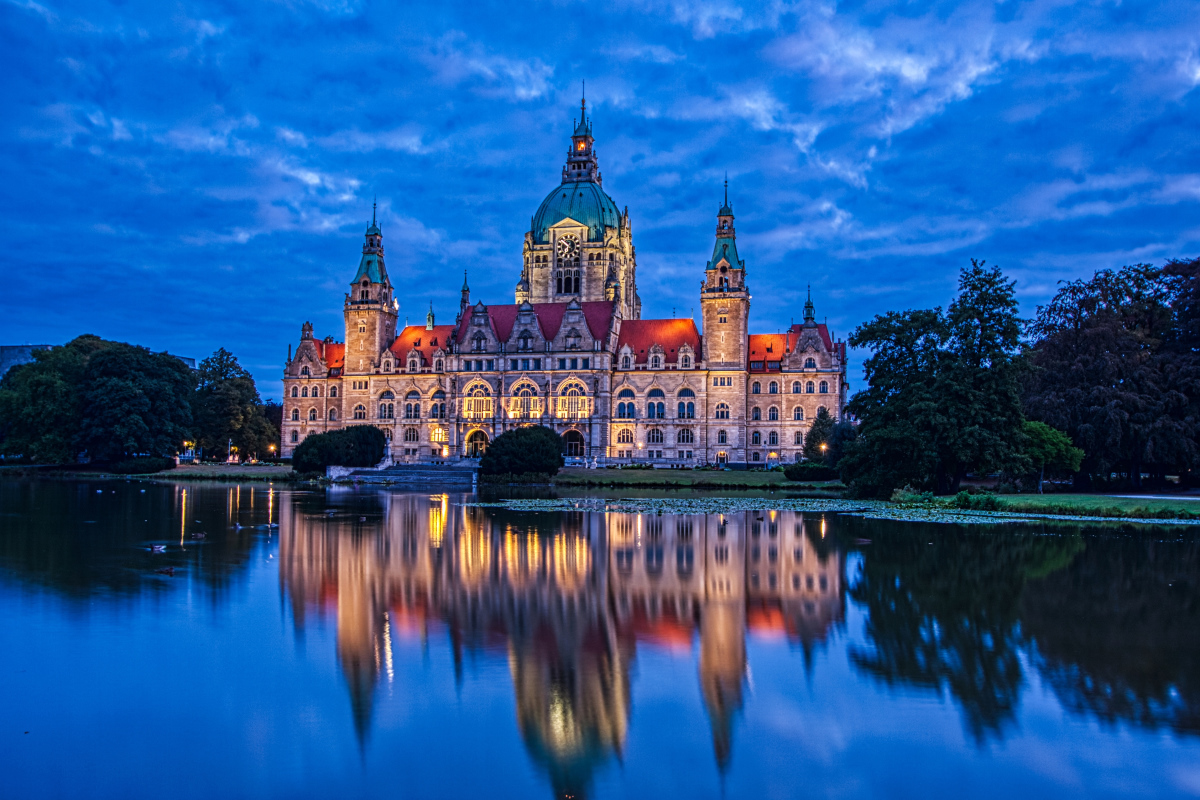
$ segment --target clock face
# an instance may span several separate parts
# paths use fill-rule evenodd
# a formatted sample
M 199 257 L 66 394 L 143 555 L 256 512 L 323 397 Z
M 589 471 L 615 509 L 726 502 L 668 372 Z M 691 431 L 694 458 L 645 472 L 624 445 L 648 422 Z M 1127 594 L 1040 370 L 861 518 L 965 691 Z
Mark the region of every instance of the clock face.
M 558 239 L 557 246 L 557 252 L 560 258 L 574 258 L 579 252 L 579 242 L 574 236 L 566 235 Z

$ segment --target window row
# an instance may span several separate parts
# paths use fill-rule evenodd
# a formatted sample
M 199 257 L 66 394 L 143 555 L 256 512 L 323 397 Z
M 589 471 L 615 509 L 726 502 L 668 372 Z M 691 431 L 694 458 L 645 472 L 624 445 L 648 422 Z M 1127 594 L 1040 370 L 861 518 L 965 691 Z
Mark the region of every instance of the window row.
M 829 384 L 826 380 L 818 383 L 811 381 L 803 382 L 795 380 L 792 384 L 792 393 L 796 394 L 807 393 L 820 393 L 824 394 L 829 392 Z M 780 384 L 774 380 L 768 383 L 767 394 L 778 394 L 780 391 Z M 756 381 L 751 384 L 751 394 L 762 394 L 762 384 Z
M 649 368 L 655 370 L 662 369 L 664 364 L 664 358 L 659 354 L 652 354 L 648 360 Z M 690 355 L 684 354 L 679 357 L 678 366 L 681 369 L 692 369 L 692 359 Z M 624 354 L 621 359 L 621 368 L 624 370 L 629 370 L 633 368 L 634 360 L 630 354 Z
M 292 397 L 321 397 L 321 386 L 316 386 L 311 387 L 305 386 L 303 387 L 293 386 L 291 392 Z M 338 396 L 338 389 L 336 385 L 329 388 L 329 397 L 333 398 Z
M 686 428 L 677 431 L 675 438 L 677 444 L 695 444 L 695 431 Z M 663 444 L 665 440 L 665 434 L 663 430 L 658 428 L 653 428 L 647 431 L 646 441 L 650 444 Z M 632 444 L 634 440 L 634 433 L 632 429 L 625 428 L 619 431 L 616 438 L 617 444 Z

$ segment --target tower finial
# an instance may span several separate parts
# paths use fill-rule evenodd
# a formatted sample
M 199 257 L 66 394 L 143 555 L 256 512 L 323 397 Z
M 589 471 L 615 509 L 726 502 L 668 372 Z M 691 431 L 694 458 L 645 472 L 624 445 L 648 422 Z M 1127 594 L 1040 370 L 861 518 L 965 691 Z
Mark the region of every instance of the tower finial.
M 724 185 L 724 203 L 725 207 L 728 207 L 728 174 L 726 170 L 725 174 Z
M 808 285 L 806 304 L 804 306 L 804 320 L 806 325 L 815 324 L 815 308 L 811 298 L 811 284 Z
M 586 116 L 586 82 L 585 78 L 582 82 L 581 101 L 581 118 Z
M 377 198 L 377 194 L 373 198 L 373 209 L 372 226 L 376 225 L 376 220 Z

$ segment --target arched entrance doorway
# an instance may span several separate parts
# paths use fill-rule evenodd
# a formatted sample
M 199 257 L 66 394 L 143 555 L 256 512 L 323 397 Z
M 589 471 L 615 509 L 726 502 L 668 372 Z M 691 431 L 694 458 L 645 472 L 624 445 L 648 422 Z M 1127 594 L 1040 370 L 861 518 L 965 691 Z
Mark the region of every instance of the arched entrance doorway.
M 564 454 L 568 457 L 584 457 L 586 447 L 584 437 L 579 431 L 573 430 L 567 430 L 562 436 L 564 443 Z
M 719 451 L 716 455 L 716 461 L 717 465 L 722 466 L 726 465 L 728 461 L 727 453 L 724 451 Z
M 466 456 L 472 458 L 480 458 L 485 451 L 489 442 L 489 438 L 485 432 L 481 430 L 476 430 L 469 435 L 466 442 Z

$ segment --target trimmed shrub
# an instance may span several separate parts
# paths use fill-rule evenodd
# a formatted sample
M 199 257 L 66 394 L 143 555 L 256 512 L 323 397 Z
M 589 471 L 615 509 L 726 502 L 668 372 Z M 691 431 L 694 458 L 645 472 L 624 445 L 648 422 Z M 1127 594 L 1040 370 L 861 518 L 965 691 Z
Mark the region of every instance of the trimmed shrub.
M 138 457 L 130 459 L 125 459 L 105 466 L 105 471 L 116 474 L 149 474 L 174 469 L 176 465 L 175 459 L 166 457 Z
M 355 425 L 345 429 L 310 435 L 295 449 L 292 459 L 293 469 L 300 474 L 322 472 L 329 466 L 360 467 L 372 467 L 382 460 L 386 447 L 386 440 L 382 431 L 372 425 Z
M 507 431 L 496 438 L 487 448 L 480 462 L 480 472 L 486 475 L 539 473 L 554 476 L 564 464 L 562 453 L 563 445 L 562 438 L 550 428 L 538 425 L 518 428 Z
M 994 494 L 981 492 L 975 493 L 964 489 L 954 496 L 950 503 L 952 507 L 966 510 L 995 511 L 1003 510 L 1003 503 Z
M 837 470 L 822 464 L 810 461 L 803 461 L 786 465 L 783 470 L 786 478 L 790 481 L 823 481 L 834 480 L 839 477 Z

